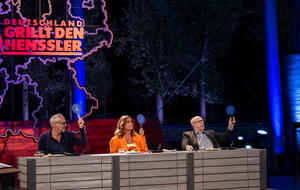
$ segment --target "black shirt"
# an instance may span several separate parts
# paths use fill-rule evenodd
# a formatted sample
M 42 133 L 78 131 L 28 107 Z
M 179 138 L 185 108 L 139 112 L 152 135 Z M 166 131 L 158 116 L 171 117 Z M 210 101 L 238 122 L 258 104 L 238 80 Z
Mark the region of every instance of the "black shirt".
M 43 133 L 39 139 L 38 146 L 38 150 L 40 151 L 44 151 L 45 155 L 49 153 L 53 154 L 58 153 L 74 153 L 74 149 L 73 146 L 85 146 L 86 144 L 86 135 L 84 129 L 82 129 L 84 128 L 80 129 L 80 138 L 75 135 L 72 131 L 66 131 L 61 134 L 61 142 L 59 143 L 54 139 L 53 138 L 51 133 L 51 129 L 44 133 Z M 54 149 L 55 153 L 51 151 Z M 51 147 L 54 146 L 54 148 Z
M 53 138 L 52 133 L 50 133 L 50 137 L 49 148 L 50 149 L 49 152 L 51 152 L 53 154 L 64 154 L 66 151 L 64 144 L 64 135 L 61 135 L 61 138 L 60 143 L 55 139 Z

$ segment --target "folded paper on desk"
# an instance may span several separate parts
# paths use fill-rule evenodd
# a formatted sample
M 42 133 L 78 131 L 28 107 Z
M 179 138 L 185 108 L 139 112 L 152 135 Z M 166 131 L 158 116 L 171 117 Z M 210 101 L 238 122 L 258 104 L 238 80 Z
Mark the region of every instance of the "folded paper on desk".
M 176 152 L 177 150 L 178 149 L 173 149 L 171 150 L 167 149 L 163 149 L 163 152 Z
M 125 154 L 143 154 L 140 152 L 127 152 L 129 151 L 125 152 Z
M 12 166 L 2 163 L 0 163 L 0 168 L 11 168 Z
M 178 150 L 176 149 L 169 150 L 167 149 L 163 149 L 161 150 L 150 150 L 147 152 L 152 153 L 156 153 L 169 152 L 175 152 Z
M 206 148 L 203 150 L 210 151 L 214 151 L 221 150 L 221 148 Z

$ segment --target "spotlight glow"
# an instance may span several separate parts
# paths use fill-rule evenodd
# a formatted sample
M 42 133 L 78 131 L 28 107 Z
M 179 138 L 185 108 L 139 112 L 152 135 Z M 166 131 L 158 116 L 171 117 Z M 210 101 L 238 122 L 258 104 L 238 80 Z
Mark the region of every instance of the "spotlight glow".
M 278 48 L 277 26 L 276 5 L 276 0 L 264 0 L 264 7 L 265 29 L 266 37 L 265 35 L 266 45 L 267 68 L 268 80 L 268 94 L 270 114 L 271 118 L 271 122 L 273 129 L 275 138 L 274 139 L 274 147 L 276 153 L 281 153 L 285 151 L 284 140 L 283 128 L 282 109 L 281 83 L 280 76 L 279 49 Z
M 257 133 L 263 135 L 267 135 L 268 134 L 267 131 L 263 130 L 257 130 Z

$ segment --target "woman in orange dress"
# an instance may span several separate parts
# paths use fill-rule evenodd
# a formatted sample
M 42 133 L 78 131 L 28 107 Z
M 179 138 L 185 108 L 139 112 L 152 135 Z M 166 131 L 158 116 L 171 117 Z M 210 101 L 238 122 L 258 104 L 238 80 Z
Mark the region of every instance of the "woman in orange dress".
M 126 115 L 123 115 L 119 120 L 114 134 L 115 136 L 111 139 L 109 143 L 110 147 L 110 153 L 114 153 L 130 151 L 142 152 L 146 152 L 148 151 L 148 147 L 147 146 L 143 128 L 139 128 L 139 134 L 137 134 L 134 130 L 134 122 L 130 116 Z

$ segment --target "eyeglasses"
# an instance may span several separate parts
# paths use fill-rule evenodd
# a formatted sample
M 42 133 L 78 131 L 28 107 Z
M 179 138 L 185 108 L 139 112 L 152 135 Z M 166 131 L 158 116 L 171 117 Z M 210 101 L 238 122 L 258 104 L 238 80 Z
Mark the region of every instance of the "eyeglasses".
M 65 125 L 68 123 L 65 122 L 55 122 L 59 124 Z
M 204 121 L 202 120 L 196 120 L 198 121 L 194 121 L 193 124 L 200 123 L 204 123 Z

